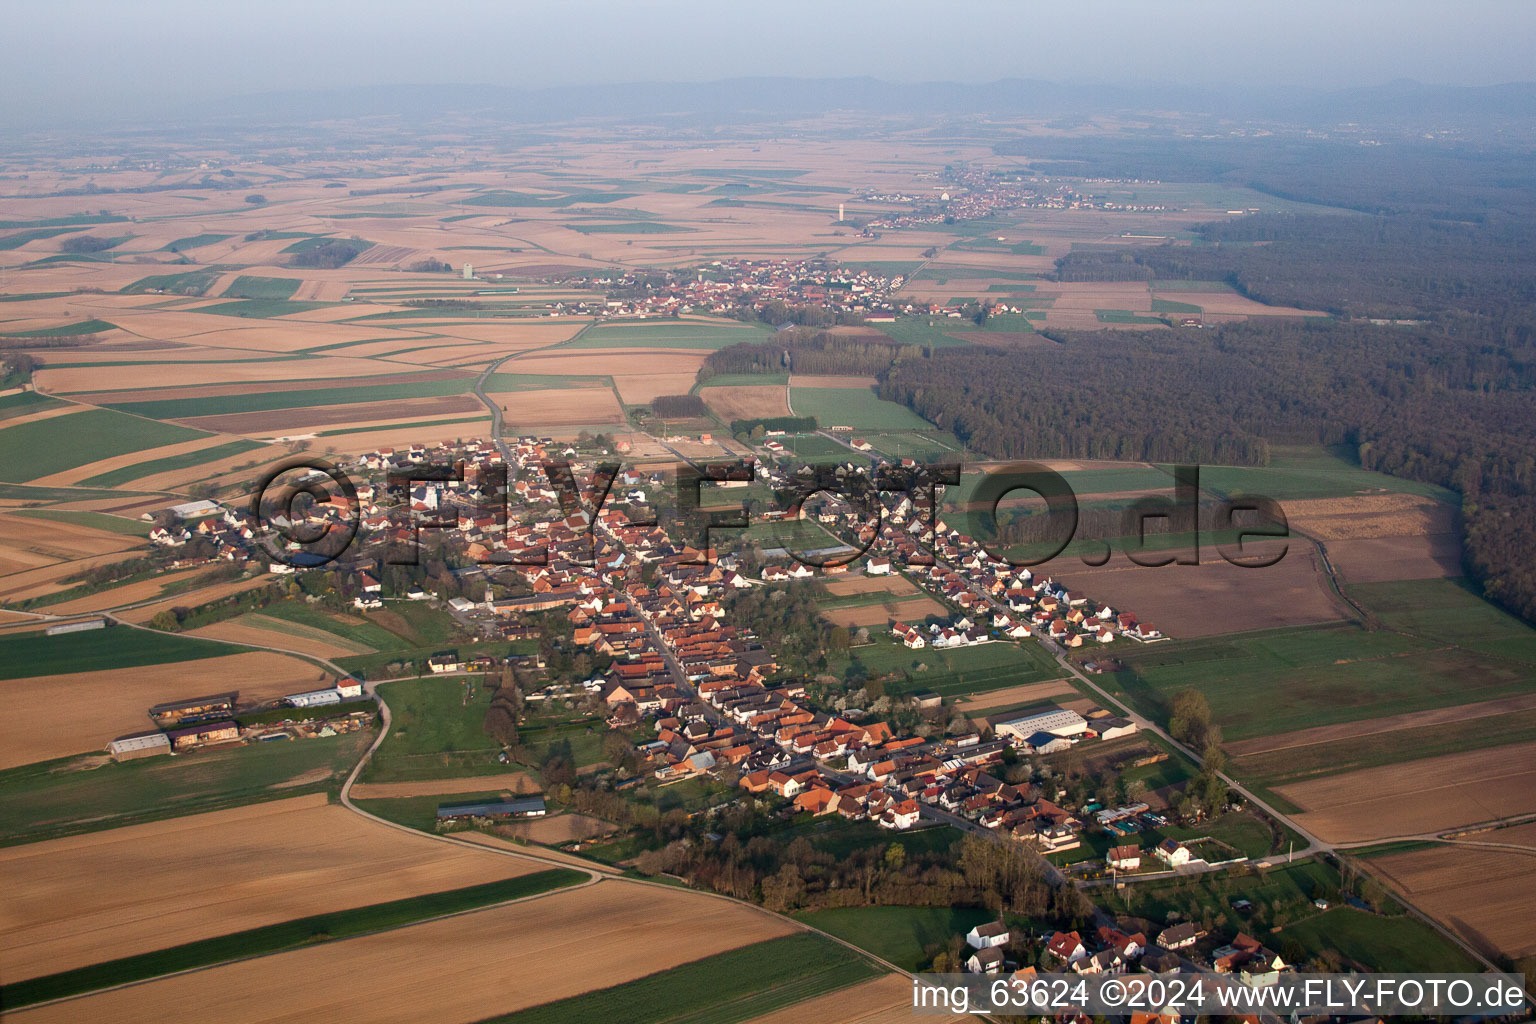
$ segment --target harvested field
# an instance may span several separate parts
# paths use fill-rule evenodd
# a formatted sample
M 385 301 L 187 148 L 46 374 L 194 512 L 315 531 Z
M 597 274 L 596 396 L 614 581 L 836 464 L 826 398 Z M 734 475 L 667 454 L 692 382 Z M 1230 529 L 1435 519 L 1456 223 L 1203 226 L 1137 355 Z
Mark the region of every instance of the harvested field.
M 143 546 L 145 542 L 140 538 L 97 529 L 75 523 L 29 516 L 0 515 L 0 557 L 42 565 Z
M 1179 302 L 1200 306 L 1206 314 L 1231 314 L 1255 316 L 1327 317 L 1326 312 L 1289 307 L 1265 305 L 1231 291 L 1217 293 L 1180 291 L 1176 297 Z
M 879 382 L 872 377 L 841 375 L 811 375 L 798 374 L 790 376 L 790 387 L 808 387 L 868 390 L 876 386 Z
M 537 843 L 551 845 L 586 839 L 615 831 L 616 826 L 602 820 L 575 813 L 566 813 L 533 820 L 513 823 L 505 827 L 515 836 Z
M 273 698 L 318 686 L 319 670 L 306 662 L 273 652 L 251 652 L 187 662 L 0 680 L 0 770 L 103 748 L 112 739 L 153 727 L 146 710 L 153 704 L 227 690 L 240 690 L 242 702 Z
M 0 601 L 15 602 L 59 592 L 69 588 L 70 584 L 59 582 L 65 577 L 72 576 L 84 570 L 134 557 L 136 553 L 132 548 L 116 552 L 93 556 L 41 566 L 23 571 L 16 571 L 0 577 Z
M 594 886 L 558 892 L 521 903 L 163 979 L 15 1014 L 27 1022 L 102 1020 L 246 1024 L 313 1017 L 316 1007 L 344 1007 L 350 1019 L 411 1024 L 425 1020 L 472 1021 L 630 980 L 718 952 L 791 932 L 790 924 L 729 902 L 692 893 L 606 880 Z M 601 972 L 571 969 L 574 964 L 603 964 Z
M 1276 565 L 1258 569 L 1230 565 L 1211 548 L 1203 549 L 1199 566 L 1141 567 L 1118 555 L 1101 568 L 1070 565 L 1065 557 L 1047 564 L 1051 571 L 1093 598 L 1135 613 L 1141 621 L 1153 623 L 1167 636 L 1185 638 L 1339 620 L 1350 616 L 1329 588 L 1315 546 L 1293 536 L 1286 554 Z
M 0 932 L 0 975 L 14 981 L 311 915 L 494 881 L 543 869 L 538 862 L 438 842 L 374 824 L 317 794 L 0 850 L 0 867 L 12 889 Z
M 344 638 L 328 631 L 252 612 L 190 631 L 189 635 L 266 647 L 279 647 L 327 659 L 374 652 L 373 648 Z
M 193 482 L 210 479 L 218 479 L 222 484 L 224 477 L 232 475 L 243 476 L 256 474 L 259 466 L 293 454 L 283 445 L 270 445 L 264 448 L 253 449 L 230 457 L 203 463 L 188 469 L 170 470 L 129 481 L 122 485 L 125 489 L 156 490 L 175 490 Z
M 894 600 L 888 604 L 867 605 L 847 608 L 828 609 L 822 612 L 822 617 L 833 624 L 846 627 L 855 626 L 883 626 L 892 621 L 919 623 L 929 615 L 943 616 L 946 612 L 945 607 L 927 596 Z
M 1226 751 L 1234 758 L 1400 730 L 1443 725 L 1485 717 L 1536 709 L 1536 693 L 1517 696 L 1312 728 L 1224 744 Z
M 99 611 L 148 600 L 157 597 L 166 586 L 189 580 L 194 580 L 211 572 L 216 566 L 201 566 L 194 568 L 159 574 L 148 579 L 105 590 L 82 597 L 47 606 L 48 613 L 66 615 Z
M 850 576 L 828 581 L 824 584 L 828 592 L 835 597 L 841 597 L 874 593 L 888 593 L 896 595 L 906 595 L 916 593 L 918 588 L 905 577 L 893 573 L 885 576 Z
M 488 412 L 484 417 L 453 423 L 429 425 L 400 425 L 318 438 L 314 444 L 316 450 L 347 454 L 367 452 L 383 447 L 399 447 L 415 443 L 427 445 L 443 441 L 489 437 L 491 422 Z
M 724 420 L 782 417 L 790 415 L 787 400 L 786 388 L 781 385 L 748 385 L 740 386 L 701 387 L 699 395 L 712 410 Z
M 913 1015 L 911 982 L 902 975 L 892 974 L 807 1000 L 778 1011 L 749 1019 L 747 1024 L 908 1024 Z M 967 1015 L 944 1016 L 937 1015 L 924 1018 L 934 1024 L 960 1024 L 973 1020 Z
M 994 708 L 1005 707 L 1050 698 L 1060 695 L 1077 693 L 1066 679 L 1021 685 L 960 698 L 958 702 L 966 713 Z
M 549 426 L 581 425 L 625 422 L 623 412 L 612 390 L 602 387 L 581 387 L 576 388 L 490 393 L 490 399 L 505 407 L 504 420 L 509 427 L 527 428 Z
M 542 791 L 539 785 L 529 774 L 521 772 L 509 772 L 492 775 L 405 782 L 379 783 L 360 783 L 353 786 L 349 795 L 355 799 L 401 798 L 483 792 L 502 790 L 518 795 L 536 794 Z
M 315 430 L 385 421 L 427 420 L 463 416 L 485 411 L 484 405 L 472 395 L 450 395 L 284 409 L 184 418 L 178 421 L 202 429 L 264 437 L 276 434 L 287 436 Z
M 614 384 L 624 404 L 636 405 L 649 403 L 658 396 L 687 394 L 695 381 L 695 374 L 691 372 L 679 373 L 654 373 L 614 375 Z
M 1287 519 L 1295 529 L 1323 540 L 1338 540 L 1406 536 L 1453 532 L 1456 526 L 1456 511 L 1452 506 L 1409 494 L 1396 493 L 1287 501 L 1285 508 Z
M 1489 958 L 1502 955 L 1517 959 L 1536 953 L 1536 854 L 1448 845 L 1373 858 L 1366 862 L 1369 869 L 1386 877 L 1424 911 L 1442 922 Z M 1495 841 L 1500 832 L 1477 837 Z
M 503 365 L 502 370 L 509 373 L 564 376 L 599 375 L 623 376 L 638 374 L 666 373 L 691 375 L 697 372 L 707 353 L 697 349 L 584 348 L 579 350 L 565 349 L 525 354 Z
M 1457 577 L 1464 573 L 1461 537 L 1457 534 L 1449 532 L 1420 535 L 1341 540 L 1328 543 L 1328 551 L 1338 573 L 1349 583 L 1366 583 L 1416 579 Z
M 1458 826 L 1536 811 L 1536 742 L 1482 749 L 1367 769 L 1278 787 L 1276 792 L 1305 812 L 1293 817 L 1301 826 L 1330 842 L 1364 841 L 1433 833 Z
M 160 389 L 159 398 L 198 397 L 191 386 L 165 390 L 168 372 L 173 372 L 176 385 L 222 385 L 233 381 L 272 382 L 293 380 L 310 381 L 326 377 L 345 378 L 380 376 L 399 372 L 398 366 L 364 359 L 341 357 L 321 357 L 312 359 L 284 359 L 242 362 L 179 363 L 174 366 L 112 364 L 39 370 L 39 388 L 92 402 L 156 400 L 152 398 L 123 398 L 113 392 L 149 389 Z

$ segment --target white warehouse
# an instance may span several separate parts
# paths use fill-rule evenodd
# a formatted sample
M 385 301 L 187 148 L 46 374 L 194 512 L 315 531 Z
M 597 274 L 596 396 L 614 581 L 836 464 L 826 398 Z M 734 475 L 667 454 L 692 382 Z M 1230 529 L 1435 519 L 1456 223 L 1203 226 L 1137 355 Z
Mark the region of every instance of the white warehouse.
M 1048 733 L 1063 737 L 1079 736 L 1088 731 L 1089 726 L 1086 720 L 1076 712 L 1058 707 L 1015 718 L 1007 718 L 993 722 L 994 733 L 1000 738 L 1023 742 L 1038 733 Z

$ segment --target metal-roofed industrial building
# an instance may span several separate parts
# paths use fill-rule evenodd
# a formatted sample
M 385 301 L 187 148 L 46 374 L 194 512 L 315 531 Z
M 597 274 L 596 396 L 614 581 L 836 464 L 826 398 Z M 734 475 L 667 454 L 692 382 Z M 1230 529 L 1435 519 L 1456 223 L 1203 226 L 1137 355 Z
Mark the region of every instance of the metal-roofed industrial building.
M 514 800 L 439 805 L 436 814 L 439 821 L 475 818 L 517 817 L 522 818 L 543 816 L 547 813 L 542 797 L 533 797 Z

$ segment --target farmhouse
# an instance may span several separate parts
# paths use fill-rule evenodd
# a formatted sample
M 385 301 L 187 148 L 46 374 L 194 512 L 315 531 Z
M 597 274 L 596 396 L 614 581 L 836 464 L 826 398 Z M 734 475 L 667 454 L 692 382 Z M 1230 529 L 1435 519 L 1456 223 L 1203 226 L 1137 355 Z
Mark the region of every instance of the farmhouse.
M 427 665 L 431 673 L 448 673 L 461 671 L 462 663 L 457 652 L 439 652 L 427 658 Z
M 969 973 L 978 974 L 997 974 L 1002 970 L 1005 960 L 1002 948 L 990 946 L 979 949 L 966 960 L 966 968 Z
M 1156 856 L 1170 867 L 1175 868 L 1188 864 L 1192 858 L 1191 851 L 1181 843 L 1172 839 L 1165 839 L 1156 847 Z
M 1117 870 L 1128 871 L 1139 869 L 1141 862 L 1141 852 L 1138 846 L 1132 845 L 1123 845 L 1112 848 L 1107 855 L 1107 861 L 1109 865 Z

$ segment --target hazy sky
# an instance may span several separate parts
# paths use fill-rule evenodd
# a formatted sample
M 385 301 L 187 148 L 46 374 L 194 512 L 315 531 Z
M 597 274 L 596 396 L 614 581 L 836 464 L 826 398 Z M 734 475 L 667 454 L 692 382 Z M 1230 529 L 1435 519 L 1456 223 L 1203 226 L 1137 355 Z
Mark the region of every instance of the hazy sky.
M 282 89 L 381 84 L 468 83 L 531 86 L 648 81 L 696 81 L 749 75 L 824 76 L 865 75 L 900 81 L 946 80 L 976 82 L 1008 77 L 1107 82 L 1149 81 L 1247 86 L 1300 85 L 1322 88 L 1376 84 L 1404 76 L 1435 84 L 1486 84 L 1533 79 L 1536 4 L 1521 0 L 1283 0 L 1072 0 L 1068 1 L 860 0 L 631 0 L 264 0 L 249 5 L 206 0 L 3 0 L 0 12 L 12 43 L 0 68 L 0 95 L 35 112 L 141 111 L 191 95 L 205 98 Z

